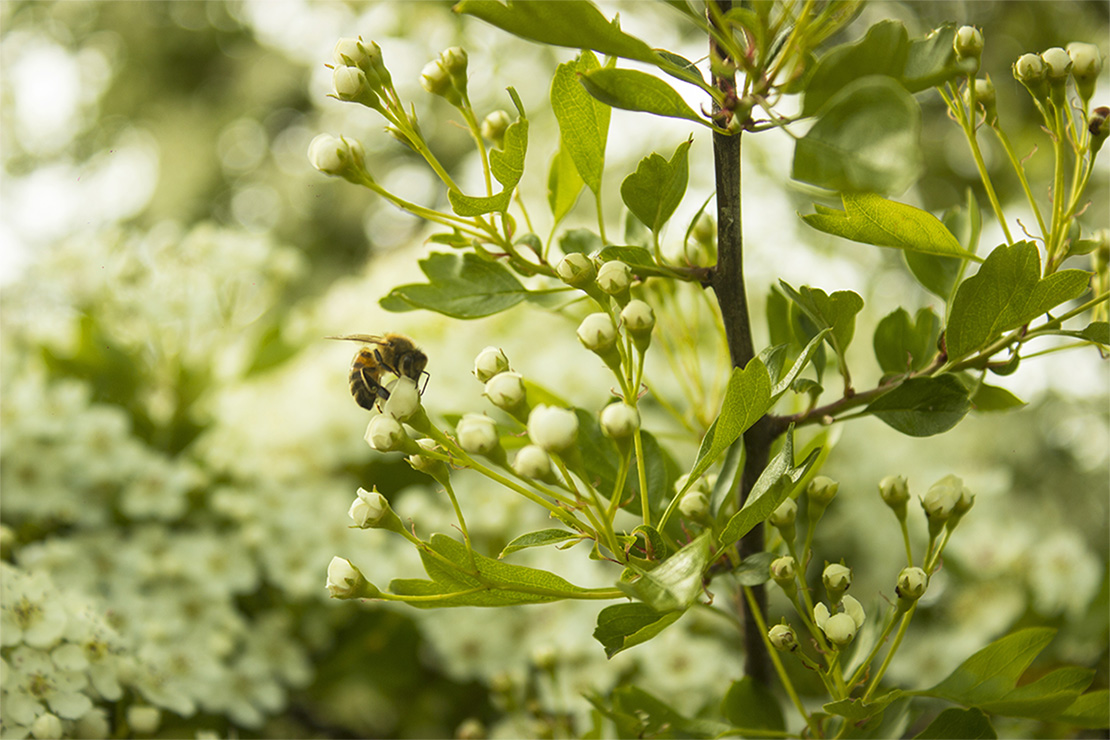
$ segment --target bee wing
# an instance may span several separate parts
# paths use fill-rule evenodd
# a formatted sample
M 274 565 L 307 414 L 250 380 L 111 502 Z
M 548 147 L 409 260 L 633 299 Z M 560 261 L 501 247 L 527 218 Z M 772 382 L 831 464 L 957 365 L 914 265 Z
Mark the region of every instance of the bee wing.
M 354 341 L 371 344 L 382 344 L 383 338 L 378 335 L 354 334 L 350 335 L 329 336 L 323 337 L 326 339 Z

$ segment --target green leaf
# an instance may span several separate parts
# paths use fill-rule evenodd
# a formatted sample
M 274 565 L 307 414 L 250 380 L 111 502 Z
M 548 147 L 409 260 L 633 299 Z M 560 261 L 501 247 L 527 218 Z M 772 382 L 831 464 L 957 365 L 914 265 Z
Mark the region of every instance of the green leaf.
M 529 123 L 521 110 L 521 116 L 505 131 L 502 149 L 493 149 L 489 155 L 491 172 L 504 189 L 494 196 L 482 197 L 469 196 L 454 190 L 448 190 L 448 198 L 456 214 L 465 217 L 472 217 L 494 212 L 503 212 L 508 209 L 512 193 L 522 177 L 527 147 L 528 129 Z
M 752 555 L 744 559 L 732 574 L 739 585 L 751 587 L 770 581 L 770 564 L 776 557 L 774 553 L 764 551 Z
M 592 98 L 579 82 L 579 75 L 601 67 L 593 53 L 585 51 L 576 60 L 559 65 L 551 84 L 550 97 L 554 114 L 558 122 L 560 133 L 561 149 L 568 153 L 581 179 L 595 194 L 600 191 L 611 109 Z
M 849 698 L 825 704 L 822 708 L 828 713 L 842 716 L 853 722 L 861 722 L 869 718 L 881 714 L 891 703 L 906 695 L 901 690 L 895 689 L 876 697 L 871 702 L 863 703 L 859 698 Z
M 982 708 L 994 714 L 1047 720 L 1055 717 L 1074 704 L 1081 692 L 1089 686 L 1095 675 L 1095 670 L 1077 666 L 1066 666 L 1056 669 L 1029 684 L 1025 684 L 1016 688 L 998 700 L 982 702 Z
M 1040 256 L 1035 244 L 1029 240 L 1009 245 L 1001 245 L 992 251 L 976 275 L 967 279 L 959 286 L 951 307 L 946 332 L 946 345 L 950 361 L 962 358 L 983 348 L 1002 334 L 1025 324 L 1064 302 L 1082 296 L 1088 288 L 1089 273 L 1079 270 L 1066 270 L 1041 278 Z
M 1004 388 L 981 383 L 971 398 L 972 407 L 977 411 L 996 411 L 1007 410 L 1026 405 L 1026 403 Z
M 909 205 L 886 199 L 872 193 L 843 193 L 844 212 L 826 208 L 814 214 L 802 216 L 803 220 L 812 227 L 830 234 L 863 243 L 943 256 L 973 258 L 972 253 L 967 251 L 939 219 L 927 212 Z
M 680 94 L 662 79 L 637 70 L 610 68 L 603 68 L 581 75 L 580 80 L 590 95 L 608 106 L 628 110 L 645 112 L 661 116 L 690 120 L 714 129 L 714 126 L 688 106 Z
M 950 297 L 955 283 L 959 276 L 962 260 L 957 258 L 904 250 L 903 257 L 910 271 L 922 286 L 946 302 Z M 974 253 L 977 248 L 981 227 L 980 211 L 970 188 L 968 194 L 968 210 L 958 207 L 947 210 L 942 220 L 944 225 L 968 252 Z
M 800 465 L 794 465 L 794 454 L 793 425 L 786 432 L 783 449 L 770 462 L 754 485 L 743 507 L 731 518 L 718 539 L 720 549 L 724 548 L 738 541 L 753 528 L 767 519 L 773 512 L 791 493 L 797 484 L 806 474 L 818 457 L 819 450 L 814 449 Z
M 651 271 L 659 271 L 651 251 L 643 247 L 629 246 L 607 246 L 600 251 L 599 256 L 602 261 L 609 261 L 618 260 L 632 266 L 635 272 L 640 272 L 645 268 Z
M 492 315 L 510 308 L 523 300 L 528 291 L 504 266 L 497 262 L 485 259 L 473 253 L 458 254 L 434 253 L 418 263 L 430 282 L 423 284 L 409 284 L 396 287 L 381 301 L 382 307 L 390 311 L 419 308 L 434 311 L 457 319 L 471 319 Z
M 935 686 L 920 693 L 957 702 L 966 706 L 978 706 L 1002 699 L 1013 691 L 1017 682 L 1034 659 L 1052 640 L 1056 630 L 1049 628 L 1029 628 L 1010 634 L 988 645 L 968 658 L 946 678 Z
M 1092 729 L 1104 729 L 1110 726 L 1110 693 L 1106 689 L 1085 693 L 1078 697 L 1074 703 L 1054 719 L 1060 722 L 1064 722 L 1075 726 Z
M 940 319 L 928 308 L 919 309 L 915 322 L 904 308 L 899 308 L 879 321 L 873 339 L 873 345 L 876 357 L 884 373 L 899 374 L 922 369 L 937 354 L 936 343 L 941 327 Z
M 615 489 L 618 470 L 618 461 L 620 456 L 613 440 L 602 433 L 597 414 L 579 408 L 574 408 L 578 423 L 578 432 L 576 440 L 576 447 L 580 451 L 586 472 L 592 479 L 590 483 L 600 490 L 610 492 Z
M 687 155 L 693 139 L 688 139 L 679 145 L 669 161 L 655 152 L 640 161 L 635 172 L 629 175 L 623 180 L 620 191 L 623 201 L 632 213 L 646 226 L 657 234 L 673 214 L 685 194 L 688 181 L 688 166 Z
M 796 143 L 792 175 L 794 179 L 832 190 L 858 192 L 901 193 L 918 178 L 923 168 L 919 143 L 921 124 L 920 108 L 912 96 L 891 78 L 875 75 L 862 78 L 845 87 L 823 106 L 813 127 Z
M 785 729 L 784 717 L 776 696 L 765 685 L 746 675 L 739 680 L 733 681 L 722 700 L 721 711 L 725 718 L 735 726 L 751 729 L 781 731 Z
M 806 116 L 814 116 L 825 103 L 851 82 L 869 75 L 886 75 L 899 78 L 903 70 L 909 49 L 908 33 L 900 21 L 884 20 L 872 26 L 860 41 L 835 47 L 821 57 L 806 89 L 802 114 Z
M 662 71 L 675 78 L 704 89 L 707 85 L 700 71 L 694 63 L 679 55 L 663 49 L 657 49 L 656 52 L 663 61 L 668 63 L 657 65 Z
M 507 5 L 495 0 L 463 0 L 453 7 L 455 11 L 471 15 L 517 36 L 540 43 L 577 49 L 590 49 L 605 54 L 656 64 L 656 55 L 649 46 L 639 39 L 622 32 L 619 27 L 607 20 L 593 4 L 584 0 L 509 0 Z
M 586 694 L 586 698 L 603 714 L 615 724 L 616 736 L 620 738 L 652 738 L 658 740 L 666 738 L 711 738 L 724 736 L 730 729 L 728 725 L 716 721 L 685 717 L 662 701 L 642 689 L 632 685 L 623 685 L 614 689 L 611 695 L 611 706 L 607 706 L 602 698 L 595 693 Z
M 571 157 L 565 147 L 561 146 L 553 158 L 550 166 L 548 180 L 548 201 L 556 226 L 572 210 L 577 201 L 584 186 L 584 182 L 578 172 Z
M 546 546 L 568 541 L 579 541 L 582 537 L 577 533 L 562 529 L 544 529 L 519 536 L 506 545 L 498 556 L 499 560 L 510 554 L 528 548 Z
M 957 23 L 947 22 L 924 37 L 912 40 L 900 80 L 909 92 L 916 92 L 941 85 L 958 77 L 966 77 L 968 70 L 961 67 L 954 50 L 954 40 Z
M 600 248 L 602 244 L 600 236 L 587 228 L 570 229 L 560 236 L 559 243 L 560 250 L 565 254 L 577 253 L 588 254 Z
M 753 358 L 744 369 L 734 368 L 730 377 L 720 413 L 705 434 L 694 464 L 690 472 L 686 488 L 693 484 L 725 450 L 765 413 L 770 406 L 771 392 L 771 382 L 764 365 L 758 358 Z
M 658 612 L 683 611 L 693 604 L 702 587 L 702 575 L 709 562 L 710 554 L 709 532 L 705 532 L 650 571 L 643 572 L 637 580 L 631 583 L 621 582 L 617 584 L 625 593 L 646 603 Z
M 795 380 L 809 363 L 814 354 L 828 335 L 832 332 L 831 327 L 826 327 L 812 338 L 797 358 L 788 372 L 773 385 L 771 393 L 771 404 L 778 400 L 786 391 L 790 389 Z
M 641 602 L 609 605 L 599 613 L 596 626 L 593 635 L 604 647 L 607 658 L 611 658 L 622 651 L 647 641 L 678 620 L 685 612 L 677 611 L 662 613 Z
M 505 563 L 476 553 L 472 554 L 482 580 L 471 575 L 470 557 L 464 544 L 442 534 L 434 534 L 429 546 L 435 554 L 422 549 L 420 553 L 426 572 L 432 580 L 410 579 L 394 579 L 390 585 L 390 591 L 399 595 L 426 596 L 442 596 L 442 599 L 408 602 L 419 609 L 464 606 L 502 606 L 532 603 L 543 603 L 578 597 L 587 591 L 547 571 Z
M 649 509 L 655 518 L 662 514 L 664 501 L 673 489 L 673 485 L 679 474 L 676 463 L 665 448 L 659 444 L 655 437 L 646 431 L 641 431 L 641 442 L 643 450 Z M 626 480 L 626 489 L 636 494 L 624 507 L 638 514 L 643 510 L 640 501 L 639 480 L 637 475 L 630 475 Z M 633 455 L 632 470 L 635 472 L 637 464 Z
M 1088 340 L 1105 346 L 1110 344 L 1110 323 L 1103 321 L 1098 322 L 1093 322 L 1080 332 L 1081 337 Z
M 804 286 L 797 290 L 781 279 L 779 284 L 791 299 L 820 330 L 827 328 L 831 330 L 829 336 L 830 343 L 842 360 L 854 336 L 855 316 L 863 307 L 863 300 L 859 295 L 851 291 L 836 291 L 831 296 L 820 289 Z
M 993 740 L 997 735 L 987 716 L 981 711 L 977 709 L 962 710 L 955 708 L 950 708 L 940 713 L 932 723 L 915 737 L 923 739 L 938 740 Z
M 874 415 L 896 430 L 909 436 L 920 437 L 930 436 L 950 430 L 966 415 L 970 408 L 967 389 L 954 376 L 946 374 L 936 377 L 910 378 L 894 389 L 871 402 L 863 412 Z

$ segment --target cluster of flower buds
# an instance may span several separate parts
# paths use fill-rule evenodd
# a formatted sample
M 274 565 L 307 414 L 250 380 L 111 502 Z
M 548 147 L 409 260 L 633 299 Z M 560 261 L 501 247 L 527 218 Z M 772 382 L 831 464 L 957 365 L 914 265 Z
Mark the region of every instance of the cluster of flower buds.
M 384 64 L 381 48 L 374 42 L 365 43 L 360 36 L 356 39 L 350 38 L 340 38 L 333 49 L 333 97 L 343 101 L 356 102 L 378 110 L 382 108 L 382 99 L 384 88 L 391 86 L 391 76 Z
M 928 522 L 930 539 L 936 538 L 942 528 L 953 529 L 965 513 L 970 510 L 974 502 L 974 497 L 960 478 L 954 475 L 947 475 L 932 485 L 921 500 Z
M 962 66 L 970 76 L 978 72 L 981 58 L 984 48 L 984 38 L 981 31 L 973 26 L 965 25 L 958 29 L 954 37 L 953 44 L 956 55 Z
M 1076 90 L 1085 104 L 1094 94 L 1096 80 L 1102 68 L 1102 58 L 1097 46 L 1073 41 L 1067 48 L 1053 47 L 1039 54 L 1028 53 L 1021 56 L 1013 65 L 1013 76 L 1024 85 L 1037 102 L 1043 106 L 1049 98 L 1058 107 L 1065 104 L 1066 83 L 1069 77 L 1074 80 Z
M 715 476 L 708 476 L 699 478 L 687 488 L 689 474 L 684 474 L 675 481 L 674 488 L 677 495 L 686 489 L 679 502 L 678 507 L 681 514 L 693 521 L 703 521 L 708 514 L 711 494 L 715 480 Z
M 420 80 L 422 86 L 429 93 L 440 96 L 453 105 L 460 106 L 467 100 L 467 76 L 468 56 L 465 50 L 460 47 L 452 47 L 441 52 L 440 57 L 428 63 L 422 70 Z

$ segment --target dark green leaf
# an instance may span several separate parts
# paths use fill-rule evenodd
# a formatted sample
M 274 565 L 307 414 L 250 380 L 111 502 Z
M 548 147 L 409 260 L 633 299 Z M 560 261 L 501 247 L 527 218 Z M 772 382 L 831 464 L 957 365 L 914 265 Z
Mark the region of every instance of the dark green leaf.
M 1081 337 L 1090 341 L 1103 345 L 1110 345 L 1110 323 L 1103 321 L 1098 322 L 1093 322 L 1089 325 L 1080 333 Z
M 675 78 L 703 88 L 707 85 L 700 71 L 694 63 L 679 55 L 662 49 L 657 49 L 656 52 L 662 60 L 669 64 L 658 64 L 661 70 Z
M 584 182 L 578 172 L 571 157 L 565 148 L 561 147 L 553 158 L 550 166 L 548 180 L 548 202 L 556 225 L 573 209 L 584 186 Z
M 818 330 L 830 329 L 829 341 L 837 353 L 842 359 L 854 336 L 855 316 L 863 307 L 863 300 L 859 295 L 851 291 L 836 291 L 831 296 L 820 289 L 804 286 L 797 290 L 784 281 L 780 280 L 780 285 L 786 293 L 814 324 Z
M 727 449 L 710 496 L 710 515 L 715 518 L 721 510 L 723 505 L 736 487 L 738 476 L 742 474 L 742 463 L 745 453 L 742 439 L 738 439 Z
M 685 612 L 677 611 L 662 613 L 641 602 L 614 604 L 605 608 L 599 613 L 593 637 L 601 643 L 605 650 L 606 656 L 610 658 L 624 650 L 647 641 L 678 620 Z
M 621 109 L 645 112 L 661 116 L 690 120 L 711 128 L 712 124 L 689 107 L 680 94 L 662 79 L 640 71 L 628 69 L 606 68 L 581 75 L 580 79 L 589 94 L 606 105 Z
M 793 178 L 830 190 L 856 192 L 900 193 L 917 179 L 923 167 L 919 143 L 921 120 L 920 108 L 912 96 L 891 78 L 875 75 L 857 80 L 840 91 L 822 108 L 815 124 L 796 145 L 793 164 Z
M 721 710 L 725 718 L 733 725 L 744 728 L 783 731 L 785 727 L 784 718 L 776 696 L 765 685 L 746 675 L 742 679 L 732 682 L 723 699 Z
M 691 606 L 702 589 L 702 575 L 709 562 L 710 550 L 709 532 L 705 532 L 652 570 L 642 573 L 638 579 L 631 583 L 619 582 L 617 586 L 629 595 L 642 601 L 659 612 L 682 611 Z
M 883 712 L 887 706 L 905 695 L 901 690 L 894 689 L 873 699 L 872 701 L 865 703 L 856 698 L 850 698 L 828 703 L 823 706 L 824 711 L 844 717 L 853 722 L 860 722 Z
M 723 736 L 730 728 L 721 722 L 685 717 L 657 698 L 636 686 L 622 685 L 613 690 L 611 697 L 612 705 L 608 707 L 598 694 L 587 694 L 586 698 L 600 711 L 615 724 L 617 738 L 649 738 L 661 740 L 667 738 L 710 738 Z
M 881 396 L 866 407 L 865 413 L 870 413 L 903 434 L 916 437 L 930 436 L 950 430 L 966 415 L 970 408 L 967 389 L 954 376 L 946 374 L 936 377 L 910 378 L 891 391 Z
M 940 85 L 957 77 L 966 77 L 968 70 L 962 68 L 956 58 L 954 47 L 954 38 L 957 24 L 949 22 L 936 29 L 924 37 L 912 40 L 901 77 L 902 84 L 911 92 L 916 92 Z
M 977 709 L 962 710 L 955 708 L 951 708 L 942 712 L 931 724 L 915 737 L 920 739 L 939 740 L 993 740 L 997 735 L 987 716 L 981 711 Z
M 1026 405 L 1026 403 L 1004 388 L 981 383 L 976 390 L 971 399 L 972 407 L 977 411 L 996 411 L 1007 410 Z
M 909 49 L 908 33 L 900 21 L 884 20 L 872 26 L 863 39 L 853 43 L 837 46 L 821 57 L 806 89 L 803 107 L 803 116 L 814 116 L 825 103 L 850 83 L 860 78 L 871 75 L 886 75 L 899 78 L 903 70 Z
M 901 307 L 879 321 L 873 339 L 873 345 L 876 357 L 884 373 L 899 374 L 922 369 L 937 354 L 936 341 L 940 331 L 940 319 L 928 308 L 920 309 L 917 314 L 916 321 L 911 320 L 910 314 Z
M 768 464 L 753 487 L 743 507 L 731 518 L 718 539 L 721 549 L 738 541 L 753 528 L 767 519 L 770 515 L 790 494 L 816 461 L 820 450 L 814 449 L 799 466 L 794 464 L 793 426 L 786 433 L 783 448 Z
M 472 217 L 494 212 L 503 212 L 507 210 L 513 192 L 522 177 L 527 147 L 528 131 L 528 121 L 522 114 L 505 132 L 502 148 L 491 151 L 489 155 L 491 172 L 504 189 L 494 196 L 482 197 L 469 196 L 454 190 L 448 190 L 448 198 L 456 214 L 465 217 Z
M 1079 270 L 1064 270 L 1041 279 L 1039 251 L 1033 242 L 1026 241 L 1008 245 L 1001 245 L 991 252 L 977 274 L 961 283 L 952 304 L 946 331 L 946 344 L 949 358 L 955 360 L 978 351 L 1007 331 L 1017 328 L 1066 301 L 1079 297 L 1087 290 L 1089 273 Z
M 421 269 L 430 281 L 425 284 L 409 284 L 396 287 L 380 302 L 383 308 L 394 311 L 403 306 L 430 310 L 460 319 L 471 319 L 492 315 L 510 308 L 524 299 L 527 289 L 500 263 L 485 259 L 473 253 L 458 254 L 434 253 L 420 262 Z
M 454 7 L 455 11 L 472 15 L 512 34 L 540 43 L 579 49 L 591 49 L 600 53 L 652 63 L 656 63 L 656 55 L 644 42 L 623 32 L 606 18 L 591 3 L 584 0 L 510 0 L 507 5 L 495 0 L 463 0 Z
M 528 548 L 551 545 L 572 540 L 581 540 L 581 535 L 574 532 L 562 529 L 544 529 L 519 536 L 506 545 L 498 556 L 499 560 L 514 552 Z
M 575 445 L 580 452 L 586 472 L 592 479 L 590 483 L 603 492 L 611 492 L 615 489 L 618 470 L 618 461 L 620 457 L 615 442 L 602 433 L 596 414 L 580 408 L 574 408 L 578 423 L 578 433 Z
M 611 109 L 592 98 L 579 82 L 579 75 L 601 68 L 593 52 L 585 51 L 576 60 L 559 65 L 552 81 L 550 95 L 553 111 L 558 122 L 560 133 L 561 149 L 568 153 L 582 181 L 596 194 L 600 191 Z
M 844 238 L 873 245 L 946 256 L 972 257 L 939 219 L 927 212 L 909 205 L 886 199 L 872 193 L 843 193 L 844 212 L 823 208 L 816 213 L 802 217 L 805 222 L 814 228 Z
M 775 558 L 775 554 L 768 552 L 759 552 L 745 558 L 732 574 L 739 585 L 751 587 L 770 581 L 770 564 Z
M 599 235 L 588 229 L 580 228 L 566 231 L 559 239 L 560 250 L 565 254 L 578 253 L 589 254 L 599 249 L 602 245 L 602 241 Z
M 668 553 L 668 549 L 662 536 L 656 528 L 649 525 L 644 525 L 640 524 L 633 530 L 633 534 L 638 536 L 637 543 L 642 537 L 642 545 L 637 546 L 643 548 L 643 555 L 645 560 L 653 560 L 657 561 L 665 559 Z
M 623 201 L 632 213 L 646 226 L 657 234 L 671 217 L 685 195 L 688 179 L 687 154 L 693 139 L 689 139 L 679 145 L 669 161 L 655 153 L 641 160 L 635 172 L 627 176 L 622 183 L 620 191 Z

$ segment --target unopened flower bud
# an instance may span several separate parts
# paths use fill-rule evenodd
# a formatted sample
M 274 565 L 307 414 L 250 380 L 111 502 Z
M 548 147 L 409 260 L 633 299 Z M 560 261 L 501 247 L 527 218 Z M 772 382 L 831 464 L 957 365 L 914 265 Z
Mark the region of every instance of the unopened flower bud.
M 602 410 L 600 418 L 601 429 L 606 436 L 615 439 L 624 439 L 629 437 L 640 428 L 640 415 L 636 408 L 622 402 L 617 402 L 609 405 Z
M 577 329 L 577 335 L 581 343 L 588 349 L 600 354 L 613 348 L 618 336 L 617 330 L 608 314 L 602 313 L 594 313 L 585 317 Z
M 891 475 L 883 478 L 878 484 L 880 495 L 885 504 L 891 508 L 900 520 L 904 520 L 906 513 L 906 505 L 909 499 L 908 482 L 904 476 L 896 475 Z
M 372 89 L 379 89 L 383 83 L 387 83 L 391 80 L 383 64 L 381 48 L 374 41 L 367 44 L 361 38 L 339 38 L 333 50 L 333 59 L 335 67 L 346 66 L 357 67 L 363 71 L 367 78 Z
M 329 134 L 319 134 L 311 141 L 308 153 L 310 161 L 315 168 L 325 174 L 342 177 L 356 183 L 369 176 L 365 169 L 363 148 L 357 141 L 334 137 Z
M 375 490 L 369 492 L 360 487 L 357 491 L 357 497 L 351 505 L 348 514 L 358 528 L 364 529 L 373 527 L 380 522 L 390 509 L 388 502 L 383 495 Z
M 594 282 L 597 272 L 593 262 L 586 255 L 576 252 L 565 256 L 556 267 L 556 273 L 558 277 L 568 284 L 577 287 L 584 287 Z
M 933 484 L 927 492 L 921 503 L 927 517 L 931 520 L 945 521 L 953 515 L 958 500 L 964 487 L 961 479 L 954 475 L 948 475 Z
M 1047 77 L 1051 80 L 1059 80 L 1066 79 L 1071 70 L 1072 64 L 1071 58 L 1064 49 L 1057 47 L 1053 47 L 1041 53 L 1041 57 L 1045 64 Z
M 494 405 L 506 411 L 510 411 L 516 408 L 525 400 L 526 393 L 521 374 L 513 372 L 500 372 L 485 383 L 484 394 Z
M 795 559 L 790 556 L 782 556 L 772 561 L 769 570 L 771 577 L 789 596 L 796 592 L 796 585 L 795 578 L 797 573 Z
M 381 593 L 377 588 L 368 582 L 359 570 L 349 560 L 336 556 L 331 561 L 328 567 L 326 587 L 331 598 L 343 599 L 366 598 L 374 598 Z
M 625 305 L 620 314 L 622 324 L 630 335 L 637 349 L 642 353 L 646 352 L 651 340 L 651 336 L 656 320 L 651 306 L 645 302 L 637 299 L 632 299 Z
M 818 475 L 811 480 L 806 489 L 807 497 L 807 510 L 810 521 L 815 522 L 820 519 L 829 504 L 837 493 L 839 486 L 837 482 L 826 476 Z
M 352 66 L 361 68 L 366 60 L 365 57 L 365 51 L 360 38 L 339 38 L 333 49 L 333 59 L 335 66 Z
M 390 452 L 399 450 L 404 447 L 407 436 L 400 422 L 391 416 L 384 414 L 380 414 L 373 417 L 369 423 L 364 437 L 372 448 L 381 452 Z
M 849 644 L 854 638 L 857 632 L 858 628 L 852 617 L 845 613 L 839 613 L 830 616 L 823 627 L 823 631 L 830 642 L 839 647 L 843 647 Z
M 993 83 L 988 79 L 977 79 L 973 80 L 976 105 L 981 106 L 984 111 L 986 125 L 993 125 L 997 120 L 996 93 Z M 964 99 L 966 104 L 970 107 L 971 103 L 970 89 L 965 91 Z
M 446 473 L 446 465 L 443 461 L 422 453 L 416 453 L 406 458 L 406 461 L 416 470 L 427 474 L 438 479 L 441 475 Z M 431 439 L 425 438 L 415 441 L 419 448 L 428 452 L 434 451 L 438 449 L 437 443 Z
M 133 705 L 127 709 L 127 724 L 132 734 L 141 735 L 152 735 L 157 731 L 161 723 L 161 710 L 157 707 L 146 705 Z M 61 735 L 53 735 L 50 737 L 61 737 Z
M 778 624 L 771 627 L 768 632 L 768 638 L 777 651 L 788 652 L 796 650 L 798 646 L 796 635 L 794 631 L 789 625 L 783 624 Z
M 410 421 L 420 410 L 420 396 L 415 379 L 407 376 L 402 376 L 390 387 L 390 396 L 383 405 L 382 409 L 384 414 L 388 415 L 401 422 Z
M 445 67 L 441 59 L 436 59 L 425 65 L 421 72 L 420 82 L 423 88 L 429 93 L 443 97 L 449 102 L 457 106 L 462 100 L 453 84 L 451 76 Z
M 972 26 L 966 25 L 959 28 L 954 37 L 953 45 L 958 59 L 973 58 L 977 60 L 981 57 L 984 47 L 984 39 L 980 30 Z
M 1072 62 L 1071 72 L 1081 98 L 1088 102 L 1094 93 L 1096 80 L 1102 68 L 1102 61 L 1099 49 L 1096 45 L 1078 42 L 1072 42 L 1067 47 L 1067 52 Z
M 502 110 L 496 110 L 486 116 L 481 123 L 480 132 L 483 138 L 491 142 L 498 148 L 503 148 L 505 133 L 512 122 L 509 114 Z
M 50 712 L 45 712 L 35 718 L 31 724 L 30 731 L 31 736 L 38 740 L 48 740 L 56 738 L 61 738 L 65 735 L 61 719 L 56 715 Z M 139 708 L 150 708 L 157 712 L 157 708 L 145 707 L 132 707 L 132 709 Z M 157 728 L 157 724 L 155 724 L 155 731 Z M 24 733 L 28 730 L 24 729 Z
M 1110 132 L 1110 123 L 1107 122 L 1110 117 L 1110 108 L 1106 107 L 1098 107 L 1093 110 L 1088 121 L 1088 130 L 1091 135 L 1091 156 L 1094 157 L 1101 148 L 1107 137 Z
M 441 52 L 441 59 L 444 68 L 449 74 L 456 89 L 460 92 L 465 92 L 467 83 L 467 76 L 468 56 L 466 50 L 460 47 L 455 46 L 447 49 Z
M 694 521 L 699 521 L 705 517 L 709 508 L 709 501 L 705 494 L 700 491 L 691 489 L 685 493 L 679 503 L 679 509 L 683 516 Z
M 462 449 L 471 454 L 488 455 L 498 448 L 500 442 L 496 425 L 493 420 L 483 414 L 466 414 L 460 420 L 456 426 L 457 441 Z
M 902 569 L 897 578 L 896 593 L 900 601 L 906 602 L 907 606 L 918 600 L 925 593 L 928 583 L 928 577 L 924 570 L 918 567 L 908 567 Z
M 372 107 L 378 107 L 377 94 L 365 72 L 361 68 L 350 66 L 338 66 L 333 69 L 333 87 L 335 97 L 342 101 L 353 102 L 359 102 Z
M 823 572 L 822 579 L 824 585 L 830 601 L 834 605 L 838 603 L 846 590 L 850 587 L 852 579 L 852 574 L 849 568 L 841 564 L 832 563 L 826 566 Z
M 627 293 L 631 282 L 631 269 L 627 264 L 618 260 L 611 260 L 603 264 L 597 272 L 597 282 L 600 288 L 606 293 L 613 296 L 620 296 Z
M 783 538 L 787 538 L 787 530 L 793 531 L 793 527 L 796 519 L 797 509 L 797 505 L 793 498 L 786 498 L 772 513 L 768 520 L 772 525 L 783 531 Z
M 568 448 L 576 442 L 578 429 L 578 420 L 574 412 L 570 410 L 541 404 L 532 410 L 529 416 L 527 427 L 530 439 L 537 445 L 549 452 L 557 452 Z
M 548 672 L 554 670 L 558 663 L 558 653 L 556 649 L 550 645 L 541 645 L 534 649 L 532 656 L 532 662 L 538 669 Z
M 550 456 L 544 449 L 535 444 L 531 444 L 521 448 L 517 453 L 512 465 L 513 469 L 520 477 L 525 478 L 543 480 L 549 478 L 552 473 Z
M 509 369 L 510 365 L 506 355 L 500 348 L 490 346 L 483 349 L 475 358 L 474 373 L 478 380 L 484 383 L 489 381 L 494 376 Z
M 1047 66 L 1041 56 L 1033 53 L 1028 53 L 1021 56 L 1013 65 L 1013 73 L 1015 78 L 1025 86 L 1035 100 L 1043 104 L 1048 97 Z

